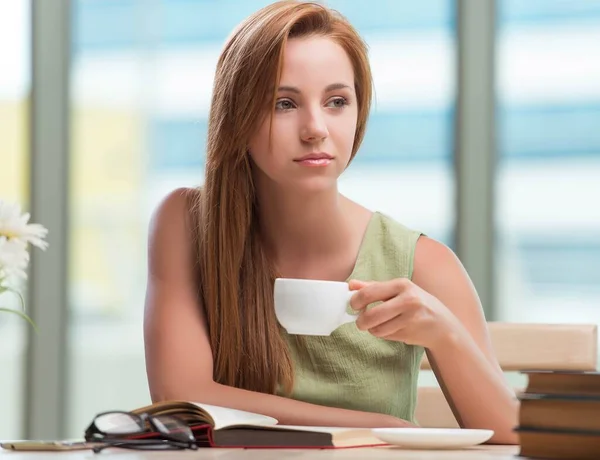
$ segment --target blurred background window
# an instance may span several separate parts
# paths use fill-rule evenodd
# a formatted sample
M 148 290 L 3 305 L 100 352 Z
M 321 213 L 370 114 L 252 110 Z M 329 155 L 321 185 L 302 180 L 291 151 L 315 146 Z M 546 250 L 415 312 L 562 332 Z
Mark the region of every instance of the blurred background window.
M 29 134 L 29 109 L 31 74 L 30 62 L 31 36 L 30 1 L 25 0 L 0 1 L 0 200 L 20 204 L 23 210 L 28 208 Z M 26 323 L 18 317 L 0 312 L 0 393 L 2 400 L 0 415 L 0 434 L 5 439 L 20 438 L 23 418 L 21 402 L 24 394 L 23 366 L 26 353 Z M 19 300 L 9 293 L 0 294 L 0 307 L 20 308 Z
M 528 0 L 499 0 L 498 5 L 497 66 L 497 124 L 498 153 L 496 218 L 497 228 L 496 272 L 497 276 L 497 320 L 554 323 L 600 322 L 600 1 Z

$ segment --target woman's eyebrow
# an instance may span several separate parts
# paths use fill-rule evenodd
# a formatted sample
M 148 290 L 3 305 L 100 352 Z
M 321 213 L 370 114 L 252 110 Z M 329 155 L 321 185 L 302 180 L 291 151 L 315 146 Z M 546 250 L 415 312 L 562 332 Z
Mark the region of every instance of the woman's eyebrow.
M 353 89 L 351 86 L 343 83 L 334 83 L 329 85 L 325 88 L 325 92 L 328 92 L 343 89 Z
M 328 92 L 336 90 L 345 89 L 352 89 L 352 87 L 346 84 L 342 83 L 334 83 L 329 85 L 325 88 L 324 92 Z M 287 92 L 291 92 L 297 94 L 302 94 L 299 88 L 292 86 L 280 86 L 277 91 Z
M 302 93 L 301 92 L 299 88 L 291 86 L 280 86 L 278 89 L 278 91 L 286 92 L 290 92 L 298 94 Z

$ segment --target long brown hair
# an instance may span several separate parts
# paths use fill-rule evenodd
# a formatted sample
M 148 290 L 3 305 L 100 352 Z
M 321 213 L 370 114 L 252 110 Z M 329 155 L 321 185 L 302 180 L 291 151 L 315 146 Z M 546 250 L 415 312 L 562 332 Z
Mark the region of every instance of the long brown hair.
M 252 135 L 274 106 L 277 86 L 281 73 L 284 48 L 289 38 L 317 35 L 330 37 L 345 49 L 353 65 L 358 106 L 358 119 L 351 159 L 355 155 L 363 139 L 371 103 L 372 83 L 366 46 L 354 28 L 338 13 L 316 3 L 291 1 L 282 1 L 267 6 L 246 19 L 230 36 L 218 60 L 209 117 L 205 182 L 193 208 L 200 224 L 195 229 L 198 245 L 199 289 L 207 321 L 214 362 L 214 380 L 219 383 L 258 392 L 275 393 L 280 387 L 289 393 L 293 385 L 293 368 L 292 361 L 273 309 L 274 267 L 263 249 L 257 219 L 257 206 L 247 146 Z

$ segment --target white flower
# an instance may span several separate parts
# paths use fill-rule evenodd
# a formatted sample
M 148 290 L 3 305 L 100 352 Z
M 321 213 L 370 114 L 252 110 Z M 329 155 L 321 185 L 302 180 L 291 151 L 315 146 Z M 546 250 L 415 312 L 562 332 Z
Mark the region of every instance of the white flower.
M 30 258 L 27 246 L 30 244 L 44 250 L 48 247 L 48 243 L 44 240 L 48 232 L 46 228 L 41 225 L 28 223 L 30 217 L 29 213 L 21 214 L 20 206 L 16 204 L 10 205 L 0 199 L 0 294 L 7 292 L 12 292 L 18 295 L 24 311 L 25 307 L 21 294 L 14 288 L 9 285 L 10 281 L 19 278 L 27 279 L 26 271 Z M 0 306 L 0 312 L 7 312 L 15 314 L 25 319 L 37 330 L 35 323 L 25 312 Z
M 0 236 L 0 286 L 2 282 L 10 278 L 17 277 L 25 279 L 27 276 L 25 271 L 29 261 L 29 255 L 26 244 L 20 240 L 16 239 L 8 239 L 4 236 Z
M 47 248 L 48 244 L 44 239 L 49 231 L 40 224 L 29 224 L 30 213 L 21 214 L 21 207 L 17 204 L 10 205 L 0 199 L 0 237 L 4 237 L 9 241 L 19 241 L 26 245 L 31 244 L 43 250 Z M 3 266 L 0 262 L 0 268 Z

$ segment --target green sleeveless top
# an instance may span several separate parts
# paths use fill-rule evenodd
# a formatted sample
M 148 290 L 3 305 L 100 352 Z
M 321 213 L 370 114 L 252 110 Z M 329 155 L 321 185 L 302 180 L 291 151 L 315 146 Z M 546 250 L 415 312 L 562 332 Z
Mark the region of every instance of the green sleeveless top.
M 283 331 L 294 364 L 295 382 L 291 398 L 320 405 L 388 414 L 414 423 L 418 374 L 424 348 L 374 337 L 366 331 L 360 331 L 353 322 L 339 326 L 330 336 L 292 336 Z M 366 281 L 384 281 L 397 278 L 411 278 L 416 243 L 421 233 L 408 229 L 382 213 L 375 212 L 368 225 L 360 248 L 355 266 L 348 280 L 355 279 Z M 348 313 L 357 314 L 349 306 Z M 367 308 L 376 308 L 376 303 Z

